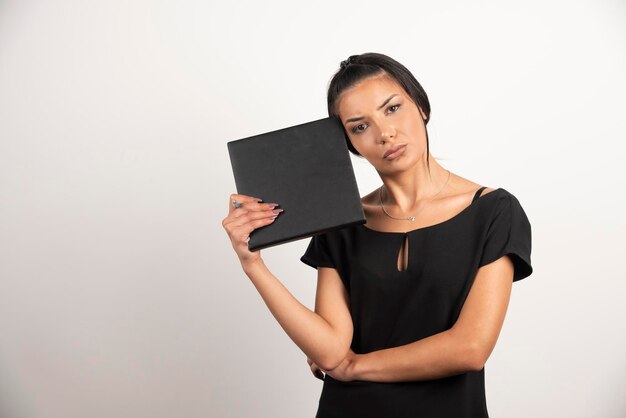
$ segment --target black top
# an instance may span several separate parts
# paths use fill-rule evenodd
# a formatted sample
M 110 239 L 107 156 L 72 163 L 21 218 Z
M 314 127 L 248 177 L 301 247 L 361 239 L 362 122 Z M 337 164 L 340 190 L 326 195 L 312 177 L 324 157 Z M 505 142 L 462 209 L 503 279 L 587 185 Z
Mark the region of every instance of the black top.
M 470 205 L 447 221 L 406 232 L 389 232 L 377 231 L 363 225 L 351 226 L 312 237 L 301 261 L 313 267 L 331 267 L 337 270 L 349 294 L 354 333 L 351 348 L 357 355 L 407 344 L 450 329 L 456 321 L 479 268 L 509 254 L 515 266 L 514 282 L 531 275 L 531 225 L 517 198 L 502 187 L 480 196 L 484 186 L 477 191 Z M 316 418 L 418 417 L 427 418 L 436 417 L 475 418 L 488 417 L 483 369 L 439 379 L 404 382 L 339 381 L 326 374 Z M 408 265 L 405 270 L 398 270 L 398 253 L 406 237 L 408 241 Z

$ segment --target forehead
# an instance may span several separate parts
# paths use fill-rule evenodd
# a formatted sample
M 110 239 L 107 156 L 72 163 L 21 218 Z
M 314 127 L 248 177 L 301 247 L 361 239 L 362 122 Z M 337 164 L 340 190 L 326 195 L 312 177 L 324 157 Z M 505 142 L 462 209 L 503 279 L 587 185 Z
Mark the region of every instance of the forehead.
M 376 110 L 387 98 L 393 94 L 397 94 L 402 97 L 408 97 L 402 87 L 392 78 L 385 74 L 371 77 L 363 80 L 354 86 L 344 91 L 339 98 L 337 109 L 342 118 L 348 118 L 352 116 L 360 115 L 366 112 Z

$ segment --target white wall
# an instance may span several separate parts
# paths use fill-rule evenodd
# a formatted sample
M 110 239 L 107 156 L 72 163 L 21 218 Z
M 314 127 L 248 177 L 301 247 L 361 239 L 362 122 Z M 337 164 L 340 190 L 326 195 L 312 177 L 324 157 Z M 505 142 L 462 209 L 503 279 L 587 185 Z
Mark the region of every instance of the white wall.
M 503 187 L 518 196 L 533 226 L 533 275 L 515 285 L 503 331 L 486 368 L 488 409 L 492 417 L 624 417 L 625 349 L 623 251 L 626 228 L 623 174 L 626 82 L 626 4 L 621 0 L 487 2 L 274 1 L 252 2 L 113 0 L 0 1 L 0 416 L 9 418 L 314 417 L 322 383 L 311 375 L 305 357 L 279 326 L 240 267 L 221 222 L 228 212 L 228 195 L 235 191 L 226 141 L 326 117 L 325 90 L 340 61 L 355 53 L 382 52 L 408 66 L 425 88 L 433 105 L 429 128 L 431 151 L 450 171 L 489 187 Z M 299 261 L 307 239 L 261 251 L 267 265 L 301 302 L 313 309 L 316 272 Z M 381 182 L 364 160 L 353 159 L 362 196 Z

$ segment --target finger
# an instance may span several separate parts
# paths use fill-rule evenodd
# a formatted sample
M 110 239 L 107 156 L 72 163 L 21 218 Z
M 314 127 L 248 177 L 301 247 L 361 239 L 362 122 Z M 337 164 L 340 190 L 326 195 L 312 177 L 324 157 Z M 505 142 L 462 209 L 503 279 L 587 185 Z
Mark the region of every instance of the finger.
M 247 214 L 252 214 L 260 212 L 265 212 L 268 214 L 270 214 L 272 210 L 282 211 L 283 209 L 279 207 L 278 203 L 263 203 L 249 202 L 244 204 L 239 208 L 231 210 L 230 216 L 234 218 L 238 218 Z
M 262 214 L 255 218 L 253 218 L 251 214 L 244 217 L 236 219 L 230 223 L 226 224 L 227 230 L 232 230 L 231 234 L 237 236 L 249 235 L 256 229 L 273 223 L 277 216 L 279 215 L 275 214 Z
M 311 370 L 314 376 L 315 377 L 321 380 L 324 380 L 324 375 L 319 367 L 313 363 L 311 366 Z
M 232 227 L 239 227 L 258 220 L 263 220 L 261 219 L 276 217 L 281 214 L 283 210 L 279 208 L 280 209 L 262 209 L 264 210 L 242 212 L 241 216 L 236 217 L 232 218 Z M 239 210 L 244 210 L 242 209 L 236 209 Z
M 274 222 L 276 218 L 276 214 L 274 217 L 269 218 L 265 218 L 251 221 L 234 229 L 230 234 L 234 240 L 239 241 L 243 243 L 248 243 L 250 234 L 255 230 L 259 228 L 270 224 Z
M 245 203 L 255 202 L 262 201 L 262 199 L 246 195 L 238 194 L 231 194 L 229 197 L 229 213 L 231 212 Z
M 312 363 L 310 367 L 311 369 L 314 373 L 323 372 L 323 371 L 317 364 L 312 362 Z
M 250 222 L 258 219 L 271 218 L 278 216 L 284 210 L 280 208 L 276 209 L 271 209 L 276 204 L 270 204 L 262 203 L 263 207 L 261 209 L 252 211 L 242 208 L 236 209 L 230 213 L 227 217 L 222 220 L 222 225 L 230 235 L 232 229 L 243 226 Z

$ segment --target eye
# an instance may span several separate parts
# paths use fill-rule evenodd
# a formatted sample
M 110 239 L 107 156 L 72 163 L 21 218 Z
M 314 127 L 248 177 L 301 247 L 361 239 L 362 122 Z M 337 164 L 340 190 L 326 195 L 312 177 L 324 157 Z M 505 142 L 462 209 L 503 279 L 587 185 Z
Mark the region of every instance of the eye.
M 399 104 L 395 104 L 397 105 L 393 105 L 388 108 L 389 109 L 396 108 L 392 113 L 396 112 L 397 111 L 397 107 L 398 109 L 401 105 Z
M 366 124 L 359 124 L 352 128 L 352 133 L 357 134 L 363 131 L 358 129 L 360 126 L 364 126 Z

